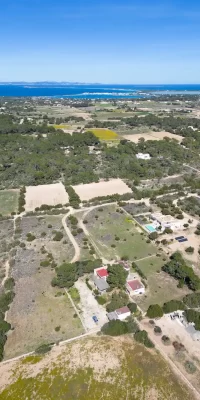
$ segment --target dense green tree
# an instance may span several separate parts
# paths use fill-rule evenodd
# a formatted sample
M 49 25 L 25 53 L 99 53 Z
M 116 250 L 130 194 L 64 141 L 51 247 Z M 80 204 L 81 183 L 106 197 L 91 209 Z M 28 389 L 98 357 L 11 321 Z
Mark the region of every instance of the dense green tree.
M 107 279 L 108 284 L 113 288 L 115 287 L 119 288 L 123 288 L 126 282 L 127 276 L 128 276 L 128 272 L 126 271 L 122 265 L 118 264 L 112 264 L 114 265 L 109 265 L 107 270 L 108 270 L 109 275 Z
M 159 318 L 163 316 L 163 311 L 161 307 L 157 304 L 152 304 L 154 305 L 150 305 L 147 311 L 147 316 L 150 318 Z

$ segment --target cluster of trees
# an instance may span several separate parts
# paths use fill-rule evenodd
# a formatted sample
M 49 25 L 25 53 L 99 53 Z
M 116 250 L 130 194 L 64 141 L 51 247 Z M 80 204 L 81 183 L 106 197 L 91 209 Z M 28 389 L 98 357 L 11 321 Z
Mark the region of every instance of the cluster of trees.
M 170 260 L 170 261 L 163 266 L 162 269 L 164 271 L 179 281 L 179 287 L 182 287 L 184 284 L 188 286 L 191 290 L 195 291 L 199 289 L 200 289 L 200 278 L 196 275 L 191 267 L 187 266 L 185 261 L 182 256 L 179 252 L 176 252 L 171 255 Z
M 200 203 L 199 198 L 191 196 L 190 197 L 183 199 L 185 200 L 180 200 L 178 201 L 178 205 L 180 206 L 182 210 L 189 214 L 194 216 L 196 215 L 200 217 Z
M 107 312 L 110 312 L 115 311 L 115 310 L 128 305 L 129 301 L 129 297 L 125 292 L 121 290 L 122 291 L 114 292 L 112 295 L 110 303 L 107 304 L 106 308 Z
M 67 186 L 66 189 L 67 192 L 69 197 L 69 202 L 70 206 L 71 206 L 76 209 L 78 209 L 81 201 L 80 198 L 73 188 L 72 186 Z
M 150 318 L 160 318 L 164 315 L 163 314 L 171 313 L 178 310 L 185 310 L 186 308 L 185 304 L 182 301 L 178 300 L 171 300 L 171 301 L 164 303 L 162 307 L 160 305 L 156 304 L 150 305 L 147 311 L 147 316 Z
M 26 200 L 25 202 L 26 187 L 24 185 L 20 190 L 20 192 L 18 202 L 18 213 L 20 213 L 24 211 L 25 211 L 25 204 Z
M 186 309 L 184 313 L 186 318 L 188 322 L 193 322 L 195 325 L 195 329 L 200 331 L 200 312 L 197 311 L 192 309 Z
M 199 308 L 200 306 L 200 294 L 198 291 L 197 293 L 193 293 L 186 295 L 183 299 L 183 303 L 189 308 Z
M 8 290 L 10 291 L 1 292 L 0 297 L 0 362 L 3 358 L 4 346 L 6 342 L 7 338 L 6 333 L 10 330 L 11 326 L 9 323 L 4 320 L 5 316 L 5 312 L 9 309 L 9 305 L 13 300 L 14 296 L 14 292 L 12 290 Z
M 92 260 L 78 261 L 74 263 L 63 263 L 63 264 L 56 268 L 56 275 L 57 276 L 52 279 L 52 286 L 57 286 L 61 288 L 65 288 L 64 287 L 68 288 L 72 287 L 79 277 L 83 276 L 85 274 L 93 272 L 94 269 L 102 265 L 102 261 L 98 259 L 97 259 L 93 261 Z
M 117 288 L 122 289 L 125 285 L 128 274 L 128 272 L 124 269 L 122 265 L 118 264 L 108 265 L 108 269 L 109 277 L 108 275 L 107 281 L 111 288 Z
M 135 333 L 139 331 L 139 328 L 137 323 L 133 317 L 132 316 L 126 319 L 126 321 L 114 320 L 110 321 L 102 326 L 101 331 L 103 334 L 111 336 L 118 336 L 129 333 Z

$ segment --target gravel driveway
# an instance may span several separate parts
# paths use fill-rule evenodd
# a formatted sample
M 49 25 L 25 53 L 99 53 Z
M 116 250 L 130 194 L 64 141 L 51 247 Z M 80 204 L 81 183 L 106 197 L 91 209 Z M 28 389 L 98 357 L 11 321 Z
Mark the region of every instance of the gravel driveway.
M 97 328 L 101 329 L 101 328 L 108 320 L 106 315 L 106 311 L 104 307 L 98 304 L 98 303 L 94 297 L 91 290 L 90 291 L 86 284 L 83 280 L 79 279 L 75 284 L 75 286 L 78 290 L 80 295 L 81 300 L 80 302 L 81 312 L 82 310 L 81 315 L 84 321 L 85 327 L 86 325 L 87 330 L 92 330 Z M 93 321 L 92 316 L 94 315 L 98 318 L 98 322 L 97 324 Z

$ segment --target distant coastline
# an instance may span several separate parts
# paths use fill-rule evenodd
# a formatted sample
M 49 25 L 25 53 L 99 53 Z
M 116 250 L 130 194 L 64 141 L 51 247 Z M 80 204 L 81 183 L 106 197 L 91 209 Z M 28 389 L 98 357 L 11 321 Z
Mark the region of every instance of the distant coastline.
M 53 82 L 0 82 L 0 97 L 44 97 L 61 98 L 84 99 L 99 99 L 148 98 L 149 96 L 172 95 L 180 94 L 185 95 L 200 95 L 200 84 L 181 84 L 177 85 L 173 84 L 164 85 L 160 84 L 150 85 L 128 85 L 106 84 L 95 83 L 91 84 L 87 83 Z

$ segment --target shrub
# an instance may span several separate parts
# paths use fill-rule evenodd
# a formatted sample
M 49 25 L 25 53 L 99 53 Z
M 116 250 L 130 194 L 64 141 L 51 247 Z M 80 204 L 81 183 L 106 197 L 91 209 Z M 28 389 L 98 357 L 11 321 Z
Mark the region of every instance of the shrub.
M 171 344 L 173 344 L 174 348 L 177 352 L 184 351 L 185 351 L 185 346 L 181 343 L 177 341 L 175 341 Z
M 137 304 L 135 303 L 128 303 L 128 305 L 127 305 L 131 313 L 135 313 L 137 310 Z
M 52 225 L 50 224 L 48 224 L 48 228 L 52 228 Z
M 14 288 L 15 284 L 15 282 L 13 278 L 11 277 L 12 278 L 7 278 L 5 282 L 4 283 L 4 288 L 7 290 L 12 290 Z
M 155 305 L 150 305 L 147 311 L 147 316 L 150 318 L 158 318 L 163 316 L 163 311 L 161 307 L 157 304 L 153 304 Z
M 51 350 L 52 348 L 52 344 L 44 344 L 40 346 L 35 350 L 36 355 L 37 354 L 45 354 Z
M 40 266 L 44 267 L 48 267 L 50 265 L 50 261 L 48 260 L 44 260 L 40 262 Z
M 41 235 L 41 237 L 45 237 L 46 236 L 46 232 L 42 232 Z
M 150 327 L 151 325 L 153 327 L 155 324 L 154 320 L 149 320 Z
M 118 320 L 112 320 L 114 321 L 109 321 L 109 322 L 102 326 L 101 330 L 103 334 L 113 336 L 119 336 L 128 333 L 128 328 L 126 322 Z
M 190 254 L 194 253 L 194 247 L 190 246 L 186 248 L 185 251 L 185 252 L 190 253 L 192 253 Z
M 61 326 L 60 328 L 60 326 L 56 326 L 55 329 L 56 332 L 60 331 Z
M 103 296 L 98 296 L 100 295 L 96 296 L 95 298 L 100 305 L 104 305 L 107 301 Z
M 88 279 L 87 277 L 85 281 L 87 286 L 91 291 L 92 289 L 92 287 L 89 282 L 89 278 Z M 98 289 L 97 292 L 96 294 L 98 294 Z
M 169 337 L 165 335 L 163 335 L 161 339 L 162 339 L 162 342 L 166 345 L 170 345 L 171 342 Z
M 63 233 L 59 231 L 58 230 L 55 234 L 54 238 L 53 236 L 53 241 L 61 241 L 63 237 Z
M 25 236 L 27 236 L 27 241 L 30 242 L 36 239 L 35 235 L 31 234 L 33 233 L 29 233 Z
M 192 374 L 194 374 L 195 373 L 197 369 L 195 365 L 192 361 L 187 360 L 184 364 L 185 370 L 186 368 L 187 373 Z
M 156 335 L 160 335 L 162 332 L 161 328 L 159 326 L 155 326 L 154 328 L 154 332 Z

